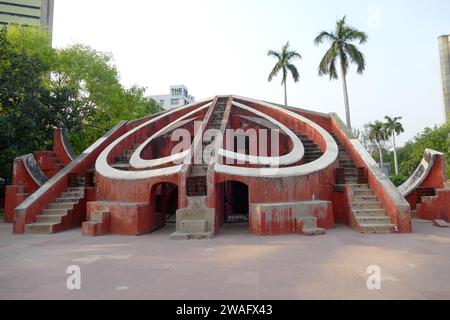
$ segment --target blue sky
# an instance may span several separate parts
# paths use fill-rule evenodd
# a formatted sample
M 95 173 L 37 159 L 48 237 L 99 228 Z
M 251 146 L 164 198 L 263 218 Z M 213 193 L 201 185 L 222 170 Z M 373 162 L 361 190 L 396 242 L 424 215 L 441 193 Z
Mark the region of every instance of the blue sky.
M 279 49 L 287 40 L 304 58 L 297 63 L 301 76 L 301 83 L 288 82 L 288 100 L 290 105 L 325 112 L 338 112 L 344 119 L 344 112 L 341 83 L 318 77 L 317 67 L 326 49 L 325 45 L 316 48 L 312 41 L 319 31 L 332 29 L 337 18 L 347 15 L 349 24 L 369 33 L 369 43 L 360 47 L 367 59 L 367 69 L 363 76 L 357 75 L 353 67 L 348 80 L 353 125 L 357 127 L 385 116 L 402 116 L 406 132 L 399 139 L 401 143 L 411 138 L 424 128 L 443 122 L 443 104 L 437 41 L 439 35 L 450 32 L 450 0 L 387 0 L 383 1 L 347 0 L 222 0 L 166 0 L 162 1 L 126 0 L 57 0 L 55 6 L 54 46 L 61 47 L 80 42 L 113 54 L 124 84 L 130 86 L 135 83 L 147 87 L 148 94 L 165 94 L 171 84 L 185 84 L 198 99 L 218 94 L 234 94 L 283 103 L 283 92 L 278 77 L 272 84 L 266 81 L 274 61 L 266 55 L 268 49 Z

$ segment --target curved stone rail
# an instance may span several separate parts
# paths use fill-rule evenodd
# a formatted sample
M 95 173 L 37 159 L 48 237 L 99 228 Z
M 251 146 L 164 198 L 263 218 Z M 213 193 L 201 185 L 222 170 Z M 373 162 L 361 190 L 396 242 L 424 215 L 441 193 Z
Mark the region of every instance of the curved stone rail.
M 160 169 L 136 171 L 123 171 L 115 169 L 108 163 L 108 159 L 112 150 L 113 150 L 125 141 L 144 129 L 162 119 L 181 111 L 191 108 L 197 105 L 202 105 L 186 117 L 192 117 L 192 115 L 206 108 L 206 105 L 210 105 L 213 99 L 211 97 L 167 112 L 144 123 L 129 131 L 113 142 L 101 153 L 96 162 L 96 169 L 97 173 L 106 178 L 117 180 L 141 180 L 163 176 L 173 175 L 181 171 L 182 164 Z M 175 121 L 170 124 L 148 139 L 148 140 L 152 140 L 168 129 L 171 125 L 175 125 L 177 121 Z M 134 154 L 139 156 L 143 149 L 142 145 Z M 136 157 L 133 163 L 139 165 L 136 161 Z
M 440 152 L 430 149 L 426 149 L 424 153 L 424 157 L 418 167 L 408 180 L 404 183 L 398 188 L 404 197 L 408 196 L 416 190 L 423 183 L 430 173 L 433 167 L 438 156 L 443 156 L 444 154 Z
M 282 114 L 284 114 L 301 122 L 316 132 L 324 141 L 326 146 L 324 154 L 318 159 L 310 163 L 301 165 L 282 168 L 249 168 L 230 166 L 216 163 L 213 170 L 217 172 L 230 175 L 238 175 L 246 177 L 261 177 L 275 178 L 284 177 L 303 176 L 326 169 L 336 163 L 338 156 L 338 146 L 332 136 L 324 129 L 310 120 L 285 108 L 261 101 L 237 96 L 234 96 L 233 98 L 257 104 L 274 110 Z M 261 112 L 259 111 L 239 103 L 238 106 L 252 112 L 256 111 L 258 116 Z M 304 151 L 303 144 L 300 149 Z M 267 119 L 267 114 L 263 117 Z M 225 154 L 223 150 L 221 154 Z M 286 128 L 283 124 L 282 126 Z
M 21 161 L 29 175 L 38 186 L 41 186 L 45 184 L 48 180 L 48 179 L 45 175 L 42 170 L 39 166 L 33 154 L 29 154 L 17 158 L 13 161 Z
M 74 160 L 76 157 L 76 155 L 73 149 L 69 139 L 68 130 L 64 128 L 60 130 L 60 132 L 62 144 L 67 155 L 71 160 Z
M 371 155 L 367 151 L 358 139 L 355 138 L 353 134 L 342 121 L 337 114 L 331 112 L 332 125 L 332 129 L 342 143 L 344 144 L 346 151 L 358 167 L 364 167 L 367 171 L 369 187 L 373 190 L 378 200 L 382 203 L 383 207 L 392 220 L 398 227 L 400 233 L 409 233 L 412 231 L 410 206 L 405 198 L 393 184 L 388 177 L 382 173 L 381 169 Z
M 190 122 L 195 120 L 197 118 L 189 119 L 197 113 L 210 107 L 211 102 L 192 111 L 171 123 L 153 135 L 142 144 L 133 154 L 130 160 L 130 164 L 133 168 L 140 169 L 146 169 L 170 163 L 184 160 L 190 153 L 190 150 L 186 150 L 183 152 L 166 157 L 162 158 L 149 160 L 145 160 L 141 158 L 141 153 L 152 141 L 168 132 L 172 131 Z
M 15 210 L 15 214 L 13 230 L 14 233 L 24 233 L 26 224 L 34 223 L 37 215 L 47 208 L 50 203 L 54 202 L 59 195 L 66 190 L 68 183 L 68 175 L 72 173 L 81 174 L 85 173 L 91 167 L 102 150 L 126 130 L 127 121 L 122 121 L 112 129 L 108 133 L 98 140 L 73 161 L 43 185 L 35 192 L 18 206 Z
M 293 148 L 287 155 L 275 157 L 265 157 L 248 155 L 240 153 L 236 153 L 222 148 L 219 149 L 219 155 L 228 159 L 248 163 L 254 165 L 264 165 L 273 167 L 276 166 L 286 166 L 297 162 L 303 159 L 305 152 L 304 146 L 300 140 L 295 134 L 294 132 L 280 122 L 265 114 L 259 111 L 240 103 L 232 101 L 232 105 L 256 115 L 266 120 L 270 123 L 279 128 L 286 134 L 287 134 L 293 143 Z

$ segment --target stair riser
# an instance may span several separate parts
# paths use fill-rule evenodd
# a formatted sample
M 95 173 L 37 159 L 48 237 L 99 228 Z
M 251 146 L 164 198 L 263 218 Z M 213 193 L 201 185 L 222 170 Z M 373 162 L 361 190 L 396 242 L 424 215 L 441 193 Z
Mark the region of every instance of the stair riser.
M 359 224 L 389 224 L 391 223 L 391 219 L 388 217 L 359 217 L 355 216 L 356 220 Z
M 42 212 L 42 215 L 66 215 L 68 212 L 68 210 L 64 209 L 47 209 Z
M 354 196 L 354 202 L 377 202 L 377 198 L 374 196 Z
M 391 234 L 395 232 L 395 227 L 393 226 L 370 226 L 368 227 L 362 227 L 361 229 L 361 233 L 366 234 Z
M 74 204 L 62 203 L 53 203 L 49 205 L 49 209 L 73 209 Z
M 352 210 L 352 212 L 355 217 L 355 218 L 362 217 L 386 217 L 386 212 L 385 214 L 384 210 L 377 211 L 375 210 L 371 212 L 369 211 L 363 211 L 363 212 L 356 210 Z
M 34 225 L 25 225 L 25 233 L 28 234 L 50 234 L 54 233 L 53 229 L 53 225 L 49 224 L 49 225 L 38 226 Z
M 79 201 L 79 198 L 60 198 L 56 199 L 55 203 L 75 203 Z
M 363 191 L 357 190 L 359 191 L 354 191 L 354 195 L 355 197 L 368 196 L 370 197 L 373 196 L 373 192 L 371 190 Z
M 376 203 L 372 204 L 368 203 L 351 203 L 351 208 L 354 209 L 382 209 L 382 207 L 380 203 Z
M 37 216 L 37 218 L 36 222 L 39 223 L 61 223 L 62 218 L 61 217 L 61 216 L 54 215 L 52 216 Z

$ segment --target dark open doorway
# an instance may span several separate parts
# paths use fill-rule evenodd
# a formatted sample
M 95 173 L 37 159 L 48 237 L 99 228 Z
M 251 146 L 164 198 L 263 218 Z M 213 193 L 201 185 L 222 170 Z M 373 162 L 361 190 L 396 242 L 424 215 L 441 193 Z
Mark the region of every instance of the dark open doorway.
M 154 206 L 155 213 L 159 215 L 164 222 L 170 224 L 176 223 L 176 212 L 178 208 L 178 188 L 176 185 L 169 183 L 161 183 L 155 187 L 154 192 Z
M 224 191 L 225 209 L 225 223 L 245 223 L 249 222 L 249 197 L 248 186 L 242 183 L 234 181 L 229 181 L 225 183 Z

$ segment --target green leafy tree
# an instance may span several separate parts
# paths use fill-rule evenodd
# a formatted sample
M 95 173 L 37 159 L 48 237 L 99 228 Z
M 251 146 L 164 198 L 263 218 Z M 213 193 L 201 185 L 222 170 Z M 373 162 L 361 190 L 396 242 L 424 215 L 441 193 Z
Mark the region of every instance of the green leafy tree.
M 344 96 L 346 119 L 347 127 L 352 131 L 350 112 L 347 84 L 346 78 L 350 63 L 355 63 L 357 66 L 357 71 L 360 75 L 364 72 L 366 64 L 364 56 L 352 42 L 357 41 L 361 44 L 366 43 L 368 38 L 367 34 L 347 25 L 345 16 L 336 22 L 335 30 L 329 32 L 323 31 L 316 37 L 314 41 L 316 45 L 322 44 L 325 40 L 331 43 L 319 66 L 319 76 L 328 75 L 330 80 L 338 78 L 337 64 L 339 59 Z
M 155 101 L 145 97 L 145 89 L 137 86 L 127 89 L 120 84 L 120 78 L 111 56 L 97 51 L 89 47 L 78 45 L 62 49 L 55 49 L 50 46 L 49 34 L 40 27 L 28 27 L 12 26 L 0 29 L 0 177 L 10 177 L 12 160 L 17 156 L 51 147 L 54 128 L 66 127 L 69 131 L 71 140 L 76 152 L 80 153 L 120 121 L 138 118 L 159 111 L 160 108 Z
M 403 117 L 396 117 L 392 118 L 386 115 L 385 119 L 386 121 L 385 126 L 385 130 L 388 136 L 392 137 L 393 147 L 394 161 L 395 171 L 395 175 L 399 175 L 399 170 L 397 154 L 396 142 L 395 137 L 400 134 L 404 132 L 404 129 L 400 121 Z
M 399 160 L 401 160 L 400 169 L 400 174 L 406 176 L 410 176 L 416 169 L 420 163 L 423 157 L 425 149 L 432 149 L 443 153 L 446 155 L 447 163 L 447 177 L 450 177 L 450 124 L 445 124 L 441 126 L 436 126 L 433 128 L 427 128 L 421 133 L 408 142 L 401 148 L 398 151 Z
M 48 66 L 43 62 L 38 54 L 29 52 L 12 47 L 8 39 L 6 28 L 1 28 L 0 33 L 0 173 L 1 177 L 10 177 L 12 160 L 20 155 L 44 148 L 47 142 L 51 128 L 51 111 L 43 101 L 50 95 L 44 83 L 48 72 Z
M 369 138 L 377 147 L 379 152 L 380 160 L 380 167 L 383 171 L 383 152 L 382 145 L 388 138 L 388 136 L 385 125 L 380 121 L 375 121 L 374 123 L 370 123 L 369 126 Z
M 279 52 L 272 50 L 268 50 L 268 56 L 278 59 L 270 74 L 267 80 L 270 82 L 278 75 L 281 70 L 282 74 L 282 80 L 281 84 L 284 88 L 285 106 L 287 106 L 287 81 L 288 73 L 290 72 L 293 78 L 294 82 L 299 82 L 300 75 L 296 66 L 292 62 L 292 60 L 302 58 L 298 52 L 290 50 L 290 45 L 288 41 L 282 48 L 283 49 Z

